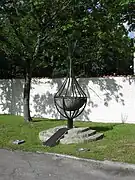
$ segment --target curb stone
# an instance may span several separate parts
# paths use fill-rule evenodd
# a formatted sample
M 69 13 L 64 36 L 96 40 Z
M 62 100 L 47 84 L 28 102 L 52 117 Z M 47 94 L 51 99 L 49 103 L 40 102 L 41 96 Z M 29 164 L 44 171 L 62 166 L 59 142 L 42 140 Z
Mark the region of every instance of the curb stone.
M 89 159 L 76 157 L 71 155 L 61 154 L 54 153 L 42 152 L 38 151 L 35 153 L 42 154 L 51 155 L 56 157 L 58 159 L 64 158 L 82 161 L 84 162 L 88 162 L 92 164 L 93 167 L 108 171 L 112 171 L 112 170 L 116 172 L 116 174 L 118 170 L 119 172 L 120 173 L 134 173 L 135 175 L 135 164 L 131 164 L 120 162 L 115 162 L 107 160 L 102 161 L 98 160 Z

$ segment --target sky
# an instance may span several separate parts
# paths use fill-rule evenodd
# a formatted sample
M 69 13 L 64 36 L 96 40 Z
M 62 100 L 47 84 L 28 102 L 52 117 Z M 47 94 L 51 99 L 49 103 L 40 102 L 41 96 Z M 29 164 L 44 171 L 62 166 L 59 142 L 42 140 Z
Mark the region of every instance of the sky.
M 134 37 L 135 39 L 135 31 L 132 31 L 128 33 L 128 36 L 133 39 Z M 127 24 L 128 23 L 124 23 L 124 26 L 128 31 L 129 27 Z
M 135 39 L 135 32 L 131 31 L 133 32 L 129 32 L 128 35 L 129 37 L 133 39 L 134 37 Z

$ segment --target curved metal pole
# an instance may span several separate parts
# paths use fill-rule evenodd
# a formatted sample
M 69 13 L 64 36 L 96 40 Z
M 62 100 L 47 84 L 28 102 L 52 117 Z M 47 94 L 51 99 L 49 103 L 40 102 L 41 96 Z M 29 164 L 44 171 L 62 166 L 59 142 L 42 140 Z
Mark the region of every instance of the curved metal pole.
M 69 77 L 72 78 L 72 59 L 70 55 L 69 57 L 70 62 L 70 66 L 69 69 L 70 67 L 69 73 Z
M 73 49 L 71 53 L 71 48 L 69 47 L 68 52 L 69 62 L 70 60 L 69 64 L 70 62 L 69 67 L 69 77 L 72 78 L 72 56 L 75 50 L 77 44 L 77 40 L 76 40 L 73 45 Z

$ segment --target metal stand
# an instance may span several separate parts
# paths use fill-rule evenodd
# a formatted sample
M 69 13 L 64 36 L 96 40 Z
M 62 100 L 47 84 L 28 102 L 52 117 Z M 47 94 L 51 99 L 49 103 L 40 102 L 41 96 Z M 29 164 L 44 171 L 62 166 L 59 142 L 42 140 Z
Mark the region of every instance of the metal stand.
M 72 129 L 73 127 L 73 119 L 68 119 L 67 123 L 67 127 L 68 129 Z
M 77 117 L 82 113 L 85 108 L 87 101 L 87 97 L 86 95 L 75 78 L 72 74 L 72 60 L 69 52 L 69 60 L 70 64 L 69 77 L 67 77 L 62 85 L 58 91 L 55 95 L 54 98 L 54 102 L 57 109 L 60 114 L 64 117 L 68 119 L 68 121 L 67 125 L 69 129 L 73 128 L 73 119 Z M 76 45 L 76 42 L 75 43 Z

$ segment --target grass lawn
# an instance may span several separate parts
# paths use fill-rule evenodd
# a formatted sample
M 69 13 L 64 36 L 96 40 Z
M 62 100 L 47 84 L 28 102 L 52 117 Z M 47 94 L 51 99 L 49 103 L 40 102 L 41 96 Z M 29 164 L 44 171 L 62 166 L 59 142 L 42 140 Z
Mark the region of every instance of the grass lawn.
M 47 147 L 43 147 L 38 137 L 39 132 L 46 129 L 61 125 L 64 125 L 68 122 L 59 120 L 38 119 L 34 119 L 32 123 L 25 123 L 22 117 L 18 116 L 0 115 L 0 148 L 13 149 L 18 149 L 28 151 L 35 151 L 52 152 L 66 154 L 86 158 L 102 160 L 109 160 L 133 163 L 135 164 L 135 125 L 131 124 L 106 124 L 102 123 L 80 122 L 74 122 L 75 126 L 90 127 L 97 130 L 97 132 L 103 132 L 105 136 L 102 140 L 97 141 L 84 144 L 61 145 L 60 144 L 56 146 L 51 148 Z M 10 142 L 17 139 L 24 139 L 26 142 L 20 145 L 14 145 Z M 88 148 L 91 150 L 87 152 L 78 152 L 77 149 L 79 148 Z

